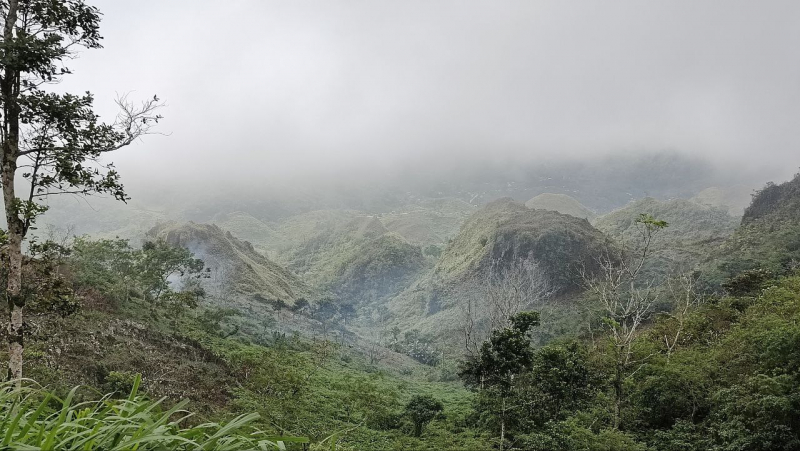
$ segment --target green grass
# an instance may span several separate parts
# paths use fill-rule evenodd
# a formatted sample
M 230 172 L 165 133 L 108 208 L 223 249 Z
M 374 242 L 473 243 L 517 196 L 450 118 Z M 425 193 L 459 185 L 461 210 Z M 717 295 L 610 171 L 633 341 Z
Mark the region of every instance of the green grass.
M 286 449 L 286 443 L 306 443 L 308 439 L 271 436 L 252 427 L 252 423 L 260 417 L 257 413 L 243 414 L 225 423 L 204 423 L 188 427 L 184 426 L 193 414 L 184 410 L 187 401 L 182 401 L 169 408 L 164 407 L 165 398 L 154 401 L 138 394 L 141 376 L 137 376 L 129 396 L 123 399 L 115 399 L 111 393 L 93 401 L 76 402 L 79 387 L 73 388 L 63 399 L 30 383 L 18 388 L 13 381 L 0 386 L 0 439 L 0 449 L 33 450 L 145 450 L 158 449 L 181 450 L 275 450 Z

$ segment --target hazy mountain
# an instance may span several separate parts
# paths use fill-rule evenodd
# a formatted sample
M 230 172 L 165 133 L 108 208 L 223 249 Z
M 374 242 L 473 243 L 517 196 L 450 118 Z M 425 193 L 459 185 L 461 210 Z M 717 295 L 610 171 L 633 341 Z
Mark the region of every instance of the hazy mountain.
M 543 193 L 532 198 L 525 203 L 528 208 L 550 210 L 580 218 L 591 220 L 595 218 L 596 214 L 584 206 L 578 201 L 570 196 L 562 194 Z
M 210 278 L 203 280 L 210 294 L 232 302 L 233 306 L 239 306 L 262 303 L 272 300 L 279 300 L 289 305 L 299 298 L 308 298 L 313 291 L 296 275 L 257 252 L 249 242 L 238 239 L 230 233 L 213 224 L 206 224 L 169 222 L 160 224 L 148 232 L 149 238 L 162 239 L 170 244 L 188 249 L 198 258 L 202 259 L 209 270 Z

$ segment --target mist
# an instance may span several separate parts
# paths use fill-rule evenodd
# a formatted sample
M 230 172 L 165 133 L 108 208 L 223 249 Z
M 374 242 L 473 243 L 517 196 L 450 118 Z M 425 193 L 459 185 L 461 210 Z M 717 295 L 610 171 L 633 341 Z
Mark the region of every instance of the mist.
M 365 184 L 408 173 L 446 177 L 467 167 L 530 165 L 542 160 L 579 159 L 613 153 L 633 154 L 667 149 L 754 174 L 763 179 L 789 177 L 797 166 L 800 107 L 800 64 L 794 43 L 800 42 L 800 5 L 794 1 L 634 2 L 394 2 L 193 2 L 191 9 L 180 3 L 152 1 L 130 2 L 97 1 L 103 19 L 104 50 L 83 51 L 58 89 L 74 92 L 93 91 L 100 114 L 113 118 L 113 97 L 129 91 L 132 98 L 159 95 L 167 104 L 160 133 L 112 155 L 129 189 L 243 186 L 360 180 Z

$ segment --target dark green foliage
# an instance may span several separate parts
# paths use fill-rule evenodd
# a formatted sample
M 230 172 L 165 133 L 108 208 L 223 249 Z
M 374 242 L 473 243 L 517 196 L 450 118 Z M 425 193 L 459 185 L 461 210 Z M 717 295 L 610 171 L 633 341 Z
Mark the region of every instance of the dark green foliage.
M 411 418 L 413 425 L 413 433 L 415 437 L 421 436 L 424 426 L 432 420 L 443 411 L 443 407 L 442 403 L 431 396 L 427 395 L 415 395 L 408 403 L 405 408 L 405 414 Z
M 759 294 L 764 287 L 766 282 L 772 279 L 774 275 L 763 269 L 754 269 L 752 270 L 746 270 L 734 276 L 721 285 L 723 289 L 732 296 L 751 296 Z
M 539 324 L 539 315 L 535 312 L 522 312 L 510 319 L 511 327 L 494 331 L 489 339 L 482 344 L 479 355 L 466 361 L 460 375 L 467 385 L 475 388 L 496 387 L 502 390 L 511 390 L 515 378 L 532 365 L 534 351 L 528 335 L 529 330 Z

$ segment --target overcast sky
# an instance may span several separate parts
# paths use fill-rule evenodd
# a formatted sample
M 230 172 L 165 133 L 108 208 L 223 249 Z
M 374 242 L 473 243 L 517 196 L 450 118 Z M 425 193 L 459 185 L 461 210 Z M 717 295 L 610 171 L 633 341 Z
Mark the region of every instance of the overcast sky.
M 71 66 L 77 73 L 64 81 L 62 89 L 95 92 L 99 111 L 111 117 L 114 93 L 131 91 L 142 99 L 156 93 L 168 103 L 161 129 L 171 136 L 155 136 L 114 156 L 130 186 L 172 172 L 219 178 L 281 178 L 334 173 L 356 168 L 380 172 L 393 165 L 443 165 L 454 158 L 531 159 L 546 156 L 646 149 L 675 149 L 753 165 L 783 168 L 789 175 L 800 163 L 800 1 L 786 1 L 399 1 L 221 1 L 91 1 L 103 11 L 103 50 L 84 51 Z

